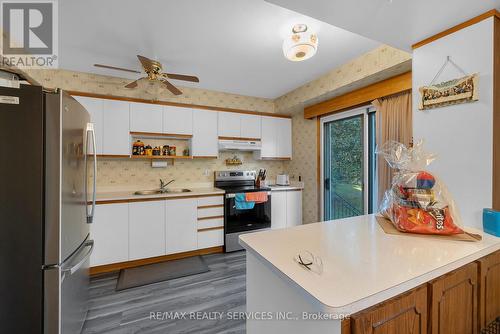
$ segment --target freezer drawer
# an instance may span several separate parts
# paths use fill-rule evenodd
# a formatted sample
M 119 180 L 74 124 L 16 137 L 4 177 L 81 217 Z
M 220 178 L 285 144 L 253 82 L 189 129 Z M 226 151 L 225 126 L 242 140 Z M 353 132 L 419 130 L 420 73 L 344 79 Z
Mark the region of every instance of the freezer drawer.
M 44 292 L 45 296 L 44 301 L 45 318 L 44 325 L 44 334 L 77 334 L 81 332 L 88 309 L 89 269 L 89 260 L 94 248 L 93 240 L 86 240 L 75 253 L 64 263 L 60 266 L 55 266 L 44 271 L 45 285 Z

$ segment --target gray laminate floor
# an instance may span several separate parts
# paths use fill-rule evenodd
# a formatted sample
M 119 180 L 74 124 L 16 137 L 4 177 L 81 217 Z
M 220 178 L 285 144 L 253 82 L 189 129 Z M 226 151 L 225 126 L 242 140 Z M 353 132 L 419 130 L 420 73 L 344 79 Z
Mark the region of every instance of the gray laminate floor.
M 91 292 L 90 309 L 84 327 L 83 334 L 98 333 L 128 334 L 137 333 L 173 334 L 180 333 L 245 333 L 245 323 L 243 319 L 234 320 L 240 312 L 245 312 L 245 251 L 226 254 L 217 254 L 202 256 L 210 269 L 209 272 L 117 292 L 115 290 L 118 274 L 110 274 L 95 277 L 91 279 Z M 158 312 L 157 319 L 153 319 L 151 315 Z M 202 319 L 189 319 L 196 316 Z M 224 312 L 223 316 L 215 312 Z

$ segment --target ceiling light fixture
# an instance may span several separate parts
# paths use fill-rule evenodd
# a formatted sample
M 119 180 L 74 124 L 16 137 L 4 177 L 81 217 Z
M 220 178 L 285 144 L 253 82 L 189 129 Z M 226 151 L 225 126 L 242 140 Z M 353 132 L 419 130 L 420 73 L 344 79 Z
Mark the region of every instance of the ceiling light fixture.
M 292 33 L 289 37 L 284 40 L 283 47 L 284 56 L 288 59 L 292 61 L 302 61 L 310 58 L 316 54 L 318 45 L 318 38 L 316 34 L 312 32 L 308 31 L 308 28 L 306 24 L 295 24 L 292 29 Z

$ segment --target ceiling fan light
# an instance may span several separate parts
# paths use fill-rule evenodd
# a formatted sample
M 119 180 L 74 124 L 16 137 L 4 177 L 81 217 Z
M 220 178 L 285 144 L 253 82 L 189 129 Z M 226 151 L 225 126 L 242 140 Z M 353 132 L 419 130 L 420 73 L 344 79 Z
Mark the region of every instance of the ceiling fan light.
M 303 25 L 296 25 L 292 30 L 292 35 L 285 39 L 283 43 L 283 52 L 285 57 L 291 61 L 302 61 L 310 58 L 316 54 L 318 45 L 318 38 L 316 34 L 307 31 L 307 26 L 302 24 Z M 298 26 L 301 29 L 297 29 Z

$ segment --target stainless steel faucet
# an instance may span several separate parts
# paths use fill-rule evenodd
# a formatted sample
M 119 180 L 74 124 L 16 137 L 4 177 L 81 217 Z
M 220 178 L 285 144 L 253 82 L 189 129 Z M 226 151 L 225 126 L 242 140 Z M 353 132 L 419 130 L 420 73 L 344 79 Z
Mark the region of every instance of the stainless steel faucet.
M 160 181 L 160 191 L 165 192 L 167 192 L 166 186 L 167 188 L 167 186 L 175 181 L 175 179 L 173 179 L 169 181 L 166 184 L 161 178 Z

